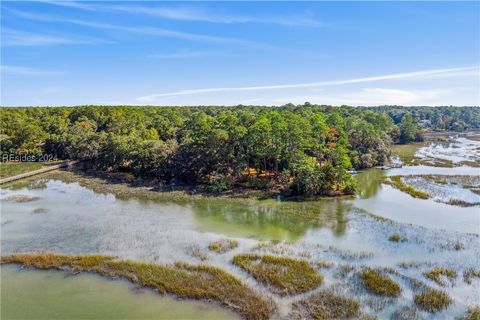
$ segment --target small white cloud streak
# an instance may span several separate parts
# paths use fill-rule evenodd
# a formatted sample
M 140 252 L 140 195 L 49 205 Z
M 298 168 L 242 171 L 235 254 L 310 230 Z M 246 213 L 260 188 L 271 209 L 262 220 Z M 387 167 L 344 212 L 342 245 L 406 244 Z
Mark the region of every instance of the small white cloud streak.
M 148 55 L 149 58 L 162 59 L 181 59 L 198 58 L 216 55 L 218 54 L 217 52 L 197 51 L 179 51 L 181 52 L 165 53 L 157 53 Z
M 87 44 L 106 43 L 107 41 L 95 38 L 78 38 L 70 36 L 60 35 L 53 35 L 36 33 L 20 31 L 7 28 L 2 28 L 2 46 L 45 46 L 52 45 L 75 44 Z
M 3 74 L 9 75 L 30 76 L 39 76 L 56 75 L 60 75 L 64 74 L 64 72 L 45 70 L 31 68 L 18 66 L 13 66 L 3 65 L 1 66 L 0 67 L 0 72 Z
M 175 7 L 156 6 L 122 5 L 103 5 L 88 3 L 82 3 L 74 1 L 39 1 L 45 3 L 67 7 L 82 10 L 125 13 L 132 14 L 143 14 L 173 20 L 205 22 L 227 24 L 240 24 L 253 23 L 274 24 L 288 26 L 294 26 L 317 27 L 325 26 L 325 24 L 308 17 L 298 16 L 287 16 L 283 17 L 269 16 L 259 17 L 230 15 L 219 12 L 212 12 L 200 7 L 183 6 Z
M 251 41 L 234 38 L 215 36 L 192 33 L 167 29 L 155 27 L 149 27 L 139 26 L 129 27 L 121 25 L 110 24 L 74 19 L 68 19 L 52 16 L 29 13 L 11 9 L 7 10 L 23 18 L 38 21 L 63 23 L 67 23 L 91 28 L 113 30 L 130 33 L 155 36 L 166 37 L 199 42 L 207 42 L 231 44 L 237 44 L 261 47 L 268 47 L 270 46 L 261 44 Z
M 179 96 L 199 94 L 224 92 L 241 91 L 277 90 L 280 89 L 305 88 L 331 86 L 379 81 L 389 80 L 408 79 L 432 77 L 445 76 L 478 76 L 478 67 L 468 67 L 464 68 L 459 68 L 437 69 L 395 74 L 368 77 L 340 80 L 294 84 L 272 85 L 259 86 L 239 87 L 210 88 L 186 90 L 182 90 L 174 92 L 154 94 L 140 97 L 136 100 L 143 102 L 153 102 L 159 98 L 175 96 Z

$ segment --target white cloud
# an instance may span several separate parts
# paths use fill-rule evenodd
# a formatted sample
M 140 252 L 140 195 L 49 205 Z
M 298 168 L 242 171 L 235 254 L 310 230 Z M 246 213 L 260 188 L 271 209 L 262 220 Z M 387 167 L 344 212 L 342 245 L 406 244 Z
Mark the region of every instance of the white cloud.
M 63 35 L 44 34 L 20 31 L 6 28 L 2 28 L 2 46 L 40 46 L 51 45 L 74 44 L 85 44 L 106 43 L 107 41 L 96 38 L 89 38 L 83 37 L 81 38 Z
M 71 1 L 41 1 L 50 4 L 63 6 L 83 10 L 94 11 L 115 12 L 133 14 L 142 14 L 174 20 L 187 21 L 207 22 L 211 23 L 234 24 L 256 23 L 273 24 L 291 26 L 299 26 L 316 27 L 325 26 L 325 24 L 313 19 L 309 15 L 281 16 L 240 16 L 218 11 L 213 11 L 203 6 L 187 6 L 183 5 L 167 6 L 122 5 L 114 4 L 101 4 Z
M 196 95 L 200 94 L 213 93 L 243 91 L 257 91 L 302 88 L 308 88 L 332 86 L 373 82 L 404 79 L 415 79 L 435 77 L 439 76 L 444 77 L 448 76 L 453 77 L 474 76 L 478 76 L 479 72 L 478 67 L 467 67 L 465 68 L 459 68 L 437 69 L 419 71 L 367 77 L 340 80 L 306 83 L 292 84 L 270 85 L 242 87 L 229 87 L 209 88 L 197 89 L 181 90 L 173 92 L 161 93 L 148 95 L 137 98 L 138 101 L 143 102 L 153 102 L 160 98 L 174 96 Z M 405 98 L 407 96 L 403 93 Z
M 29 76 L 36 76 L 57 75 L 61 75 L 65 73 L 63 72 L 37 69 L 25 67 L 18 66 L 14 66 L 2 65 L 1 67 L 0 65 L 0 70 L 2 74 L 12 75 Z
M 183 51 L 168 53 L 157 53 L 148 55 L 148 57 L 152 58 L 163 59 L 183 59 L 194 58 L 198 58 L 216 55 L 220 53 L 216 52 L 198 51 L 192 51 L 187 50 Z
M 261 44 L 251 41 L 228 37 L 214 36 L 180 31 L 155 27 L 137 26 L 128 26 L 105 23 L 74 19 L 67 19 L 59 17 L 45 15 L 35 14 L 9 9 L 9 11 L 23 18 L 38 21 L 50 22 L 67 23 L 91 28 L 113 30 L 137 34 L 156 36 L 180 39 L 185 40 L 201 42 L 207 42 L 233 44 L 247 45 L 261 47 L 270 47 L 267 45 Z

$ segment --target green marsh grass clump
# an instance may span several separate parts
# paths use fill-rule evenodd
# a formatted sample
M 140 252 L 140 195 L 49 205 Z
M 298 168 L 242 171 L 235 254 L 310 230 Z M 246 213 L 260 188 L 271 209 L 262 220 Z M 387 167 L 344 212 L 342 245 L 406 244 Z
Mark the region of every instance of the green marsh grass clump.
M 447 284 L 444 280 L 443 277 L 447 278 L 452 282 L 457 278 L 457 274 L 456 270 L 449 268 L 445 268 L 437 267 L 427 271 L 423 272 L 423 275 L 427 278 L 433 281 L 442 286 L 444 286 Z
M 468 309 L 467 312 L 466 316 L 465 316 L 464 320 L 480 320 L 480 306 L 476 306 L 478 307 L 473 307 Z
M 398 242 L 402 241 L 402 237 L 397 233 L 395 233 L 391 235 L 388 240 L 394 242 Z
M 330 291 L 324 290 L 311 295 L 305 299 L 298 302 L 293 307 L 298 310 L 304 310 L 308 315 L 311 318 L 319 320 L 336 319 L 349 319 L 358 316 L 360 311 L 360 305 L 358 301 L 352 298 L 339 296 Z M 301 318 L 306 318 L 303 314 Z
M 453 248 L 455 251 L 459 251 L 464 249 L 464 245 L 460 242 L 456 242 L 453 244 Z
M 315 265 L 319 268 L 330 269 L 334 264 L 332 262 L 322 261 L 317 261 Z
M 397 297 L 401 294 L 401 288 L 399 284 L 394 281 L 389 277 L 385 275 L 380 271 L 375 269 L 365 268 L 360 274 L 360 276 L 366 289 L 375 294 L 380 296 Z
M 449 296 L 445 291 L 437 290 L 432 288 L 428 288 L 420 293 L 414 295 L 414 301 L 417 306 L 423 310 L 430 312 L 437 312 L 442 310 L 448 307 L 452 303 L 452 299 Z
M 238 241 L 234 240 L 226 239 L 222 239 L 224 240 L 220 240 L 212 242 L 208 245 L 208 249 L 217 253 L 225 253 L 234 249 L 239 246 L 238 245 Z
M 312 266 L 307 261 L 269 255 L 245 254 L 238 254 L 233 259 L 233 263 L 251 274 L 254 278 L 270 288 L 273 291 L 281 295 L 285 295 L 305 292 L 317 287 L 322 283 L 323 279 L 322 275 L 318 274 Z
M 124 278 L 137 285 L 153 289 L 161 294 L 170 293 L 182 298 L 201 299 L 214 301 L 237 312 L 247 319 L 268 319 L 274 311 L 273 303 L 256 293 L 237 278 L 218 268 L 205 265 L 195 265 L 184 263 L 177 263 L 173 265 L 163 265 L 125 260 L 118 260 L 112 257 L 99 255 L 77 256 L 72 256 L 49 253 L 32 253 L 28 254 L 14 254 L 1 257 L 1 264 L 19 264 L 23 266 L 41 269 L 53 269 L 77 272 L 93 272 L 107 277 Z
M 398 176 L 390 176 L 389 179 L 385 179 L 384 182 L 401 191 L 407 193 L 413 197 L 416 198 L 424 199 L 428 199 L 430 197 L 427 193 L 417 190 L 414 188 L 408 185 L 404 182 L 401 180 L 402 176 L 396 175 Z
M 473 268 L 469 268 L 463 272 L 463 279 L 465 283 L 470 284 L 472 283 L 472 279 L 475 278 L 480 278 L 480 270 L 477 270 Z

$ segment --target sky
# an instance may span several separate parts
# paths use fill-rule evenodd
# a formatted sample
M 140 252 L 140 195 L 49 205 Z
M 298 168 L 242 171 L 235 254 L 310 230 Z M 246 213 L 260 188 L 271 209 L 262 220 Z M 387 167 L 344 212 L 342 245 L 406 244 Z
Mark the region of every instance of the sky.
M 480 105 L 480 2 L 255 2 L 53 1 L 1 1 L 1 106 L 122 105 L 272 105 L 311 103 L 337 105 L 369 106 L 384 105 Z

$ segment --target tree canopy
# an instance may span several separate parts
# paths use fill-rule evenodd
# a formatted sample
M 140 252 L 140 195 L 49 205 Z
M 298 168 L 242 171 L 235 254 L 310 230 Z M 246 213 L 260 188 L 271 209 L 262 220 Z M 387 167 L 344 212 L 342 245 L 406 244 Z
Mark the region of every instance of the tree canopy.
M 421 125 L 444 129 L 463 130 L 480 126 L 478 109 L 467 108 L 441 109 L 391 107 L 368 108 L 335 107 L 306 104 L 277 107 L 248 106 L 226 107 L 213 106 L 191 107 L 143 107 L 121 106 L 41 107 L 0 108 L 1 124 L 1 154 L 29 155 L 52 154 L 61 159 L 87 160 L 97 169 L 109 171 L 126 171 L 140 177 L 153 178 L 164 184 L 204 184 L 212 186 L 212 190 L 220 191 L 242 184 L 260 188 L 278 187 L 291 194 L 316 195 L 353 193 L 354 183 L 347 171 L 351 169 L 360 169 L 386 164 L 390 155 L 389 147 L 392 142 L 405 143 L 422 139 Z

